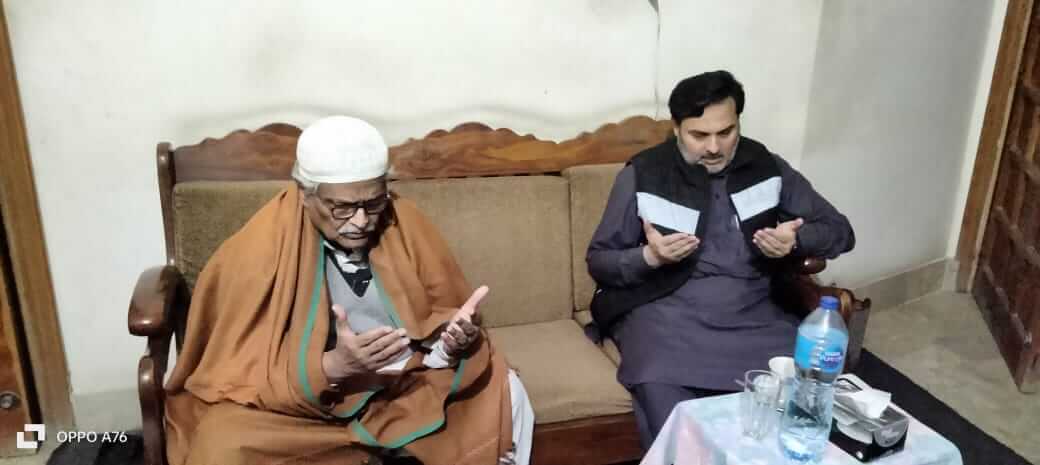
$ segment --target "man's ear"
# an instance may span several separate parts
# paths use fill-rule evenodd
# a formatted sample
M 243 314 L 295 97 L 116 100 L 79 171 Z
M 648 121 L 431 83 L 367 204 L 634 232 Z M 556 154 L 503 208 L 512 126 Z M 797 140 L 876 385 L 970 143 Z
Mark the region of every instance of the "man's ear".
M 303 207 L 305 217 L 313 224 L 317 226 L 318 222 L 316 220 L 321 217 L 316 210 L 316 195 L 311 195 L 304 193 L 301 189 L 301 195 L 303 195 L 302 204 L 302 209 Z
M 308 194 L 302 188 L 300 192 L 301 198 L 301 202 L 305 210 L 305 211 L 313 208 L 313 202 L 315 196 Z

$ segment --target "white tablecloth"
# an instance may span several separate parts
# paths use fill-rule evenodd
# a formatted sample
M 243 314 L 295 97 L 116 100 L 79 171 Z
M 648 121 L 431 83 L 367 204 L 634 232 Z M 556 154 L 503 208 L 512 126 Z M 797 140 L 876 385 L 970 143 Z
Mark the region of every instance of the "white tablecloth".
M 779 449 L 776 428 L 761 441 L 743 436 L 739 419 L 739 393 L 729 395 L 696 399 L 678 403 L 640 465 L 782 465 L 786 463 Z M 959 450 L 949 441 L 915 419 L 911 417 L 906 445 L 901 452 L 869 462 L 874 465 L 963 465 Z M 859 461 L 832 444 L 828 444 L 821 465 L 861 465 Z

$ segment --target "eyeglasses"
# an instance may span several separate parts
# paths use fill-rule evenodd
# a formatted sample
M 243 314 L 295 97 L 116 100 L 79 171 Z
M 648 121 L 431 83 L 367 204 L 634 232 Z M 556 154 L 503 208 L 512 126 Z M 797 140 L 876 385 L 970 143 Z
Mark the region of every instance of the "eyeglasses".
M 383 212 L 389 206 L 390 194 L 387 192 L 377 197 L 359 202 L 349 203 L 346 202 L 333 204 L 325 199 L 321 199 L 322 203 L 330 210 L 331 217 L 338 220 L 347 220 L 353 217 L 359 209 L 363 209 L 367 215 L 376 215 Z

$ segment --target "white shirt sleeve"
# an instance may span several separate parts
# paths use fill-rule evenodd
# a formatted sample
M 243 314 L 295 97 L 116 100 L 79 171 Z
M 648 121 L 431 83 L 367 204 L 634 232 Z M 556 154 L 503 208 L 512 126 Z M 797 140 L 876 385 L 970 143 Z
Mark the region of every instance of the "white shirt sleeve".
M 425 355 L 423 361 L 425 366 L 436 369 L 449 367 L 457 365 L 457 361 L 454 357 L 450 357 L 446 352 L 444 342 L 438 337 L 434 343 L 430 346 L 431 352 Z

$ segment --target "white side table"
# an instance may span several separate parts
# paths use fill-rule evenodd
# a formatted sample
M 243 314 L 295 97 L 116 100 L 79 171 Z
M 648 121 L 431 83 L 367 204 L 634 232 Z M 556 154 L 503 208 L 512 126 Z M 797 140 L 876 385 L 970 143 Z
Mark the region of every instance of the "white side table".
M 778 446 L 776 428 L 761 441 L 743 436 L 739 419 L 739 393 L 691 400 L 680 403 L 675 407 L 640 465 L 781 465 L 787 464 Z M 961 454 L 955 445 L 909 415 L 910 421 L 906 445 L 901 452 L 869 462 L 875 465 L 962 465 Z M 862 465 L 859 461 L 832 444 L 828 444 L 821 465 Z

